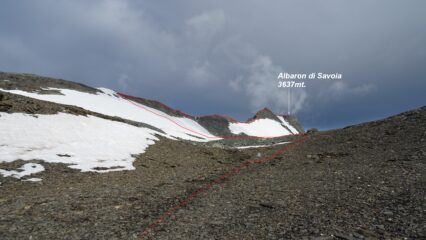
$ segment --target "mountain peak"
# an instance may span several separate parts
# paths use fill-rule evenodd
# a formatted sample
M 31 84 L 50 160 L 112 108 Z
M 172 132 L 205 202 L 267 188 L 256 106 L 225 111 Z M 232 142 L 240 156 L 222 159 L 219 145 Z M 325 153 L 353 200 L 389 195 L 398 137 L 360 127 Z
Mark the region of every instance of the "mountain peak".
M 251 122 L 260 119 L 269 119 L 274 120 L 280 122 L 281 122 L 280 120 L 275 113 L 274 113 L 269 109 L 266 107 L 264 107 L 264 108 L 260 110 L 252 117 L 247 120 L 247 122 Z

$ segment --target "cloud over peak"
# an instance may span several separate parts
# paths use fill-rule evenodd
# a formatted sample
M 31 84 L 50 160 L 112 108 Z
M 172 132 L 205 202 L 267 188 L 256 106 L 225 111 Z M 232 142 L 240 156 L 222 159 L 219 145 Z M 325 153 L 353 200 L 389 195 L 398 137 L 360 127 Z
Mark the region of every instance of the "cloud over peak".
M 305 89 L 292 89 L 291 109 L 304 123 L 312 125 L 325 119 L 333 119 L 335 125 L 351 116 L 368 115 L 371 110 L 390 109 L 390 101 L 396 98 L 401 99 L 398 111 L 418 105 L 426 100 L 421 90 L 426 88 L 422 69 L 426 62 L 426 50 L 422 43 L 426 41 L 425 16 L 421 10 L 426 7 L 425 1 L 413 1 L 408 2 L 381 0 L 385 5 L 377 3 L 351 3 L 329 0 L 319 4 L 314 1 L 304 3 L 283 1 L 262 2 L 256 1 L 218 1 L 206 3 L 193 0 L 170 2 L 125 0 L 63 1 L 42 0 L 38 1 L 19 1 L 5 0 L 0 12 L 0 71 L 28 72 L 73 80 L 96 86 L 103 86 L 150 98 L 159 99 L 195 115 L 215 112 L 234 115 L 241 119 L 245 119 L 258 109 L 266 106 L 277 112 L 287 112 L 288 90 L 277 88 L 277 74 L 284 71 L 295 73 L 323 72 L 328 73 L 339 72 L 343 74 L 342 81 L 309 81 Z M 370 103 L 368 108 L 358 108 L 360 112 L 346 111 L 337 115 L 336 109 L 352 109 L 363 101 Z M 405 98 L 407 91 L 411 91 L 410 98 Z M 389 110 L 383 110 L 381 114 L 387 114 Z

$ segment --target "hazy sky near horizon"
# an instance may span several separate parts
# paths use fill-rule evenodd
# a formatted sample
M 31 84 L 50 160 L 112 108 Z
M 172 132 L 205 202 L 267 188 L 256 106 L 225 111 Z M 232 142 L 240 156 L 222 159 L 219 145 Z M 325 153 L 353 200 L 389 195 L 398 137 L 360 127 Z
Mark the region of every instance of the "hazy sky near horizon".
M 0 71 L 32 73 L 71 80 L 97 87 L 107 87 L 130 94 L 158 100 L 195 116 L 216 113 L 230 115 L 242 120 L 251 117 L 257 110 L 266 106 L 278 113 L 287 113 L 287 90 L 277 88 L 277 77 L 280 72 L 301 73 L 322 72 L 343 74 L 342 80 L 305 80 L 306 88 L 292 90 L 291 110 L 299 119 L 305 127 L 334 128 L 379 118 L 421 106 L 426 105 L 426 13 L 426 0 L 396 1 L 391 0 L 357 1 L 326 0 L 322 1 L 240 0 L 229 1 L 219 0 L 146 1 L 128 0 L 76 0 L 72 1 L 56 0 L 4 0 L 0 8 Z

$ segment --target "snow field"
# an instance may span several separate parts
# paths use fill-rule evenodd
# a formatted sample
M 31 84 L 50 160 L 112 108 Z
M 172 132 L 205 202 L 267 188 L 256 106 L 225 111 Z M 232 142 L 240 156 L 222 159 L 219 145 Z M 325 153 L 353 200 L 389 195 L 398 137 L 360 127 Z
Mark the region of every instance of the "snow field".
M 87 117 L 61 113 L 54 115 L 29 115 L 20 113 L 6 114 L 1 113 L 0 119 L 0 161 L 7 162 L 18 160 L 28 160 L 39 159 L 48 162 L 69 164 L 71 168 L 87 171 L 104 172 L 122 170 L 134 170 L 133 164 L 134 158 L 130 155 L 143 153 L 149 145 L 154 144 L 154 140 L 158 140 L 154 135 L 154 131 L 145 128 L 141 128 L 118 122 L 103 119 L 91 116 Z

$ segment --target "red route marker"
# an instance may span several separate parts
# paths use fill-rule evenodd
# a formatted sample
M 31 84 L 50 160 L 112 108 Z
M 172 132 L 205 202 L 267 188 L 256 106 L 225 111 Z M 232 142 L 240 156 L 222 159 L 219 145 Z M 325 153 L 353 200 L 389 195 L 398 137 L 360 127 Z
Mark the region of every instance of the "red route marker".
M 161 215 L 141 233 L 140 238 L 141 240 L 148 236 L 149 233 L 169 216 L 171 215 L 185 205 L 192 201 L 197 195 L 210 189 L 215 185 L 219 184 L 225 179 L 230 176 L 235 174 L 253 164 L 262 164 L 273 159 L 277 156 L 284 153 L 284 152 L 297 146 L 301 144 L 307 140 L 309 136 L 305 135 L 303 137 L 294 142 L 284 146 L 272 154 L 261 159 L 252 160 L 248 160 L 238 166 L 227 172 L 221 175 L 208 183 L 203 185 L 196 190 L 192 193 L 187 196 L 186 198 L 176 205 L 170 208 Z
M 118 96 L 132 104 L 153 114 L 166 119 L 176 125 L 186 130 L 209 139 L 242 138 L 275 138 L 287 136 L 303 136 L 303 137 L 281 148 L 272 154 L 261 159 L 248 160 L 216 178 L 208 183 L 203 185 L 193 192 L 189 194 L 186 198 L 176 205 L 170 208 L 161 215 L 140 234 L 141 239 L 148 237 L 148 234 L 165 219 L 190 202 L 198 195 L 210 189 L 215 185 L 219 184 L 228 177 L 237 173 L 253 164 L 262 164 L 273 159 L 277 156 L 294 147 L 304 142 L 308 139 L 308 136 L 304 134 L 292 134 L 276 136 L 268 136 L 264 137 L 260 136 L 209 136 L 185 127 L 180 124 L 169 117 L 153 111 L 143 105 L 130 100 L 128 98 L 138 99 L 139 98 L 117 92 Z M 159 102 L 142 98 L 139 99 L 153 102 L 162 106 L 172 111 L 177 112 L 187 117 L 192 119 L 215 116 L 225 118 L 232 122 L 238 122 L 235 120 L 226 116 L 216 115 L 195 117 L 173 109 Z
M 195 119 L 199 118 L 216 117 L 223 118 L 228 120 L 232 122 L 238 122 L 238 121 L 230 117 L 217 114 L 212 115 L 198 116 L 193 116 L 185 113 L 179 110 L 174 109 L 164 104 L 159 101 L 138 97 L 133 96 L 122 93 L 117 92 L 117 96 L 118 95 L 124 98 L 135 99 L 151 102 L 161 106 L 173 112 L 178 113 L 188 118 Z
M 181 124 L 177 122 L 168 116 L 166 115 L 161 114 L 151 110 L 142 104 L 132 101 L 128 98 L 132 98 L 137 99 L 139 98 L 128 95 L 126 95 L 121 93 L 117 93 L 118 96 L 132 104 L 144 110 L 167 120 L 183 129 L 208 139 L 230 139 L 253 138 L 278 138 L 288 136 L 299 136 L 304 134 L 289 134 L 274 136 L 210 136 L 193 130 L 181 125 Z M 173 109 L 157 101 L 150 100 L 160 105 L 173 111 L 178 112 L 192 119 L 209 117 L 211 116 L 206 116 L 196 117 L 189 115 Z M 222 117 L 229 120 L 233 120 L 233 121 L 230 122 L 236 122 L 236 121 L 231 118 L 219 115 L 210 115 L 213 116 L 217 116 Z M 147 100 L 143 98 L 138 99 Z

